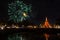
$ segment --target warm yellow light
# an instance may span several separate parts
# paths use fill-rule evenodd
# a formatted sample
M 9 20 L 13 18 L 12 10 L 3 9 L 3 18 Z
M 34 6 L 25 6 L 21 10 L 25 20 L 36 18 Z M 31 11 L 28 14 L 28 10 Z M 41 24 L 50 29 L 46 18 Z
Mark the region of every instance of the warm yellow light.
M 18 28 L 20 27 L 15 27 Z
M 33 27 L 36 28 L 36 26 Z
M 32 25 L 30 25 L 26 27 L 30 28 L 34 28 L 33 27 Z
M 24 11 L 23 16 L 25 16 L 26 18 L 27 15 Z
M 4 28 L 5 27 L 1 27 L 2 31 Z
M 9 28 L 11 27 L 7 27 L 5 28 Z

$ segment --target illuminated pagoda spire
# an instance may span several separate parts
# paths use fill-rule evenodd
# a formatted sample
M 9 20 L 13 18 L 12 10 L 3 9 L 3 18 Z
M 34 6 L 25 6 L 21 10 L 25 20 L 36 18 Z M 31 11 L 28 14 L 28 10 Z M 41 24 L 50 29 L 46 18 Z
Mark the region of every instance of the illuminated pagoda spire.
M 48 21 L 47 18 L 46 16 L 46 21 Z
M 48 21 L 47 16 L 43 25 L 44 28 L 51 28 L 51 26 L 49 22 Z

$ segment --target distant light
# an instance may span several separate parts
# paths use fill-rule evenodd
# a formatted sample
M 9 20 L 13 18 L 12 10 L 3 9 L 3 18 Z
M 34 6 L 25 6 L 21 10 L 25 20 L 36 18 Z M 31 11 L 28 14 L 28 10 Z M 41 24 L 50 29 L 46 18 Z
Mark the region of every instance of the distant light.
M 12 28 L 15 28 L 17 26 L 13 24 L 12 23 Z
M 6 23 L 5 26 L 7 26 Z
M 55 25 L 54 28 L 59 29 L 60 29 L 60 25 Z
M 14 28 L 18 28 L 20 27 L 16 27 Z
M 5 28 L 9 28 L 11 27 L 7 27 Z
M 5 27 L 1 27 L 2 31 L 4 28 Z
M 58 25 L 58 29 L 60 29 L 60 25 Z
M 23 16 L 27 17 L 27 15 L 24 11 Z
M 35 29 L 37 26 L 34 26 Z
M 11 27 L 14 28 L 15 28 L 15 26 Z
M 29 28 L 33 28 L 33 26 L 29 25 L 30 26 L 26 26 Z

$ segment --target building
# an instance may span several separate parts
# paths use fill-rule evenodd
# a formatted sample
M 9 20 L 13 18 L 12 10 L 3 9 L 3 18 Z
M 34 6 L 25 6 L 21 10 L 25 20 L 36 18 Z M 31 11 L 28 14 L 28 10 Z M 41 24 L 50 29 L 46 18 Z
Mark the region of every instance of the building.
M 41 25 L 41 28 L 52 28 L 52 27 L 47 18 L 46 16 L 45 22 Z

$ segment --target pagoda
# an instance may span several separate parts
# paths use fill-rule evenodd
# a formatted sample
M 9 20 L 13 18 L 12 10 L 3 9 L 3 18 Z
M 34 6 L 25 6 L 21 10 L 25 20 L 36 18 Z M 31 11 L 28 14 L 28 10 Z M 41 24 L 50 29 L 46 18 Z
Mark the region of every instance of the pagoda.
M 47 16 L 43 25 L 43 28 L 51 28 L 51 26 L 49 22 L 48 21 Z

